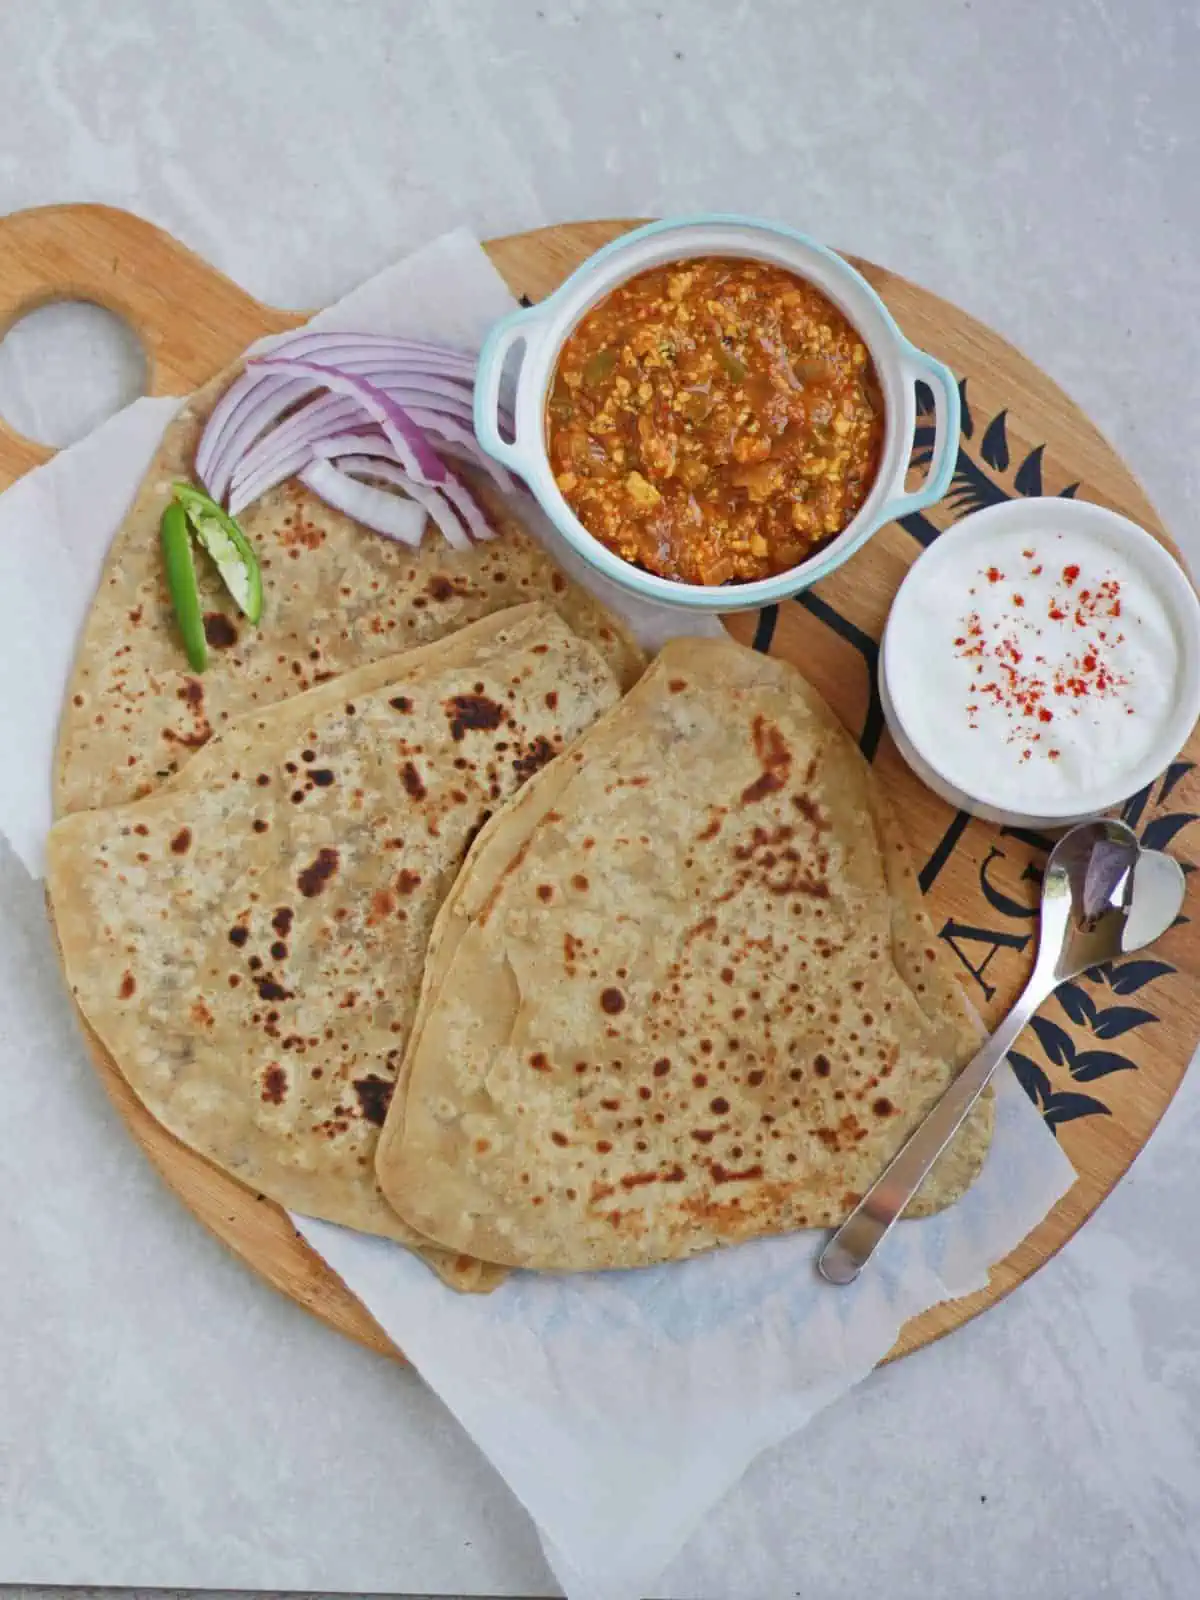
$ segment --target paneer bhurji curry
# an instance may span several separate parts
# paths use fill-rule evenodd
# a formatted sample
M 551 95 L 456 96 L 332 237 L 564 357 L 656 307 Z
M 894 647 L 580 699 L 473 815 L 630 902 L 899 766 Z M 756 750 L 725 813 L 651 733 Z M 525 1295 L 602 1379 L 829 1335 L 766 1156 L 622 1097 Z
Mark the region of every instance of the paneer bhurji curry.
M 866 345 L 848 320 L 817 288 L 778 266 L 756 260 L 713 257 L 672 262 L 643 272 L 614 290 L 582 319 L 562 348 L 547 405 L 547 445 L 558 488 L 586 529 L 622 558 L 662 577 L 707 586 L 763 579 L 795 566 L 842 531 L 862 507 L 878 469 L 884 418 L 879 383 Z

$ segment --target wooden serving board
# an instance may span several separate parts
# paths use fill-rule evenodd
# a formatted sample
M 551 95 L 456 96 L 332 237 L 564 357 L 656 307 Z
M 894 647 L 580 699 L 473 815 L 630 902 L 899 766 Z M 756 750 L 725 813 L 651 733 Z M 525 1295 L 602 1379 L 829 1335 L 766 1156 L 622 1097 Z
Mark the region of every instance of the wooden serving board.
M 934 923 L 987 1023 L 994 1023 L 1011 1003 L 1032 966 L 1038 880 L 1049 840 L 955 814 L 904 767 L 884 729 L 875 683 L 877 643 L 890 600 L 911 561 L 953 519 L 985 505 L 1029 495 L 1077 495 L 1119 509 L 1171 545 L 1143 491 L 1086 417 L 1032 362 L 962 311 L 884 269 L 858 262 L 910 338 L 949 364 L 962 380 L 963 418 L 955 482 L 941 506 L 884 528 L 851 562 L 796 602 L 731 619 L 730 630 L 743 642 L 796 661 L 860 739 L 903 819 Z M 1051 1257 L 1096 1209 L 1146 1142 L 1179 1084 L 1200 1033 L 1200 954 L 1190 896 L 1185 915 L 1158 947 L 1065 986 L 1028 1031 L 1013 1059 L 1016 1074 L 1073 1161 L 1080 1180 L 1047 1218 L 992 1274 L 988 1287 L 974 1296 L 935 1307 L 906 1325 L 892 1355 L 904 1354 L 941 1336 L 995 1303 Z M 103 206 L 45 207 L 0 219 L 0 337 L 19 315 L 49 300 L 83 298 L 125 316 L 145 345 L 152 394 L 183 394 L 204 382 L 254 339 L 304 319 L 259 303 L 168 235 L 135 216 Z M 343 1332 L 378 1351 L 398 1355 L 378 1325 L 296 1233 L 282 1210 L 243 1187 L 179 1144 L 146 1113 L 94 1037 L 91 1048 L 107 1090 L 163 1177 L 197 1216 L 272 1284 Z M 535 300 L 553 289 L 580 260 L 632 224 L 613 221 L 563 225 L 494 241 L 486 247 L 515 294 Z M 1200 819 L 1199 737 L 1162 778 L 1127 804 L 1123 814 L 1147 844 L 1169 849 L 1189 865 Z M 52 452 L 11 432 L 0 419 L 0 489 Z M 919 429 L 914 461 L 929 453 L 932 427 Z

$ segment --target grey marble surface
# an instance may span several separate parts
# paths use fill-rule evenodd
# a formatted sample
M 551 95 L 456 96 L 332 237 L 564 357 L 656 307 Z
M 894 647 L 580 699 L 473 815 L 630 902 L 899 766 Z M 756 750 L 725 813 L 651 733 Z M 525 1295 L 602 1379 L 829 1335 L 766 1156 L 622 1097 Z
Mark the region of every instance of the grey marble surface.
M 1029 351 L 1087 410 L 1130 462 L 1193 562 L 1200 558 L 1200 335 L 1200 12 L 1190 0 L 935 0 L 831 6 L 790 0 L 344 0 L 40 0 L 0 8 L 0 211 L 61 200 L 102 199 L 152 217 L 268 302 L 315 306 L 444 226 L 466 219 L 484 236 L 571 217 L 724 208 L 774 215 L 895 268 L 964 306 Z M 520 1508 L 415 1378 L 355 1350 L 258 1285 L 167 1197 L 107 1109 L 57 999 L 36 889 L 0 855 L 1 963 L 46 1029 L 37 1063 L 5 1056 L 0 1147 L 0 1580 L 518 1595 L 553 1592 L 535 1537 Z M 752 1470 L 661 1581 L 664 1596 L 829 1596 L 1185 1597 L 1200 1583 L 1200 1274 L 1196 1253 L 1200 1087 L 1186 1081 L 1158 1135 L 1079 1239 L 1009 1301 L 956 1336 L 882 1373 Z M 0 410 L 50 439 L 71 438 L 136 384 L 137 360 L 90 317 L 50 313 L 0 346 Z

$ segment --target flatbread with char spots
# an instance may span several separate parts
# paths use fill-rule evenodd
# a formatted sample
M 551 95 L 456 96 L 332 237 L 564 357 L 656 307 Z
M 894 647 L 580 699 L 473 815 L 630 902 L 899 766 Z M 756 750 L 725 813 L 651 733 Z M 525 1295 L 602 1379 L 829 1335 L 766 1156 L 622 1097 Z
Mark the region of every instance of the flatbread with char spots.
M 617 681 L 602 655 L 545 606 L 529 605 L 491 616 L 438 643 L 370 666 L 231 724 L 157 794 L 125 806 L 79 812 L 58 822 L 50 834 L 48 883 L 64 966 L 79 1009 L 145 1105 L 174 1135 L 254 1189 L 292 1209 L 421 1247 L 423 1238 L 388 1207 L 374 1178 L 374 1153 L 414 1016 L 430 932 L 473 836 L 498 807 L 620 697 Z M 492 1287 L 499 1275 L 462 1252 L 422 1250 L 447 1280 L 460 1287 Z
M 790 665 L 717 640 L 671 642 L 636 689 L 484 829 L 438 919 L 401 1082 L 377 1148 L 381 1190 L 409 1224 L 448 1247 L 512 1266 L 554 1270 L 630 1267 L 677 1259 L 747 1239 L 841 1221 L 977 1046 L 977 1029 L 923 911 L 918 884 L 860 751 L 823 701 Z M 990 1140 L 994 1107 L 983 1101 L 935 1168 L 910 1210 L 925 1215 L 958 1199 L 978 1173 Z

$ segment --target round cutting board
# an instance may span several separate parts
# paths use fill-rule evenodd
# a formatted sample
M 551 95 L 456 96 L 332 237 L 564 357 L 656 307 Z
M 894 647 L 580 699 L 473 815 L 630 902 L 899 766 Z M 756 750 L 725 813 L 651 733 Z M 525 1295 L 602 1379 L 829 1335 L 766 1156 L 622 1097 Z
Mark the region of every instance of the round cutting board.
M 1035 833 L 995 827 L 948 808 L 909 774 L 884 730 L 876 686 L 877 645 L 888 605 L 910 562 L 954 519 L 983 506 L 1030 495 L 1080 496 L 1116 508 L 1169 542 L 1139 485 L 1085 416 L 1033 363 L 965 313 L 885 269 L 858 262 L 910 338 L 948 363 L 961 379 L 962 429 L 952 490 L 938 508 L 885 527 L 851 562 L 796 601 L 730 620 L 730 629 L 743 643 L 796 661 L 859 739 L 902 819 L 935 927 L 980 1013 L 992 1025 L 1012 1002 L 1032 965 L 1038 880 L 1049 841 Z M 994 1304 L 1053 1255 L 1095 1210 L 1148 1139 L 1177 1087 L 1200 1033 L 1200 954 L 1188 899 L 1183 918 L 1154 951 L 1090 972 L 1047 1003 L 1011 1058 L 1018 1078 L 1075 1165 L 1079 1182 L 1033 1233 L 992 1272 L 986 1290 L 936 1307 L 906 1325 L 892 1356 L 918 1349 Z M 304 318 L 262 305 L 162 231 L 129 214 L 99 205 L 47 207 L 0 218 L 0 335 L 24 312 L 51 299 L 96 301 L 125 317 L 145 344 L 151 393 L 180 395 L 200 385 L 258 336 L 293 326 Z M 114 1102 L 163 1177 L 195 1214 L 268 1281 L 335 1327 L 376 1350 L 397 1355 L 378 1325 L 296 1233 L 282 1210 L 239 1184 L 175 1141 L 142 1108 L 99 1043 L 88 1037 L 97 1066 Z M 550 292 L 584 257 L 632 224 L 612 221 L 564 225 L 490 242 L 486 248 L 516 295 L 533 300 Z M 1200 819 L 1199 737 L 1166 773 L 1125 805 L 1124 816 L 1149 846 L 1169 849 L 1190 867 Z M 52 454 L 0 423 L 0 489 Z M 932 418 L 926 413 L 918 430 L 913 469 L 919 472 L 932 444 Z

